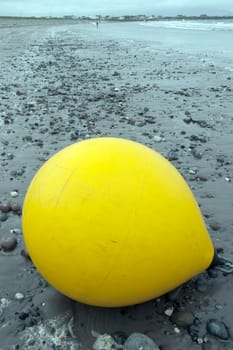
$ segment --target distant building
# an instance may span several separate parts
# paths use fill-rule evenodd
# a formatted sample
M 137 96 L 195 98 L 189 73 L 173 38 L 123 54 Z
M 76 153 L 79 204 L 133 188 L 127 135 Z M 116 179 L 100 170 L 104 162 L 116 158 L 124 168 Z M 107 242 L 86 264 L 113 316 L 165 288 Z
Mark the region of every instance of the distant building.
M 142 21 L 146 19 L 146 15 L 138 15 L 137 18 L 138 16 L 138 20 L 142 20 Z

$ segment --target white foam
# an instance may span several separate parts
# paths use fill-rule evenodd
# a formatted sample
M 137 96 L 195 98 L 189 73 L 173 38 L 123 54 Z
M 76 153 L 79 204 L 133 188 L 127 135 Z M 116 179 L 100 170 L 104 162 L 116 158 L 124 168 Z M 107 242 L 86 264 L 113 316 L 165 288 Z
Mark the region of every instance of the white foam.
M 138 22 L 140 25 L 161 28 L 189 30 L 210 31 L 216 30 L 233 31 L 233 22 L 231 21 L 223 21 L 219 22 L 208 20 L 192 20 L 194 21 L 188 20 L 161 20 L 157 21 L 139 22 Z

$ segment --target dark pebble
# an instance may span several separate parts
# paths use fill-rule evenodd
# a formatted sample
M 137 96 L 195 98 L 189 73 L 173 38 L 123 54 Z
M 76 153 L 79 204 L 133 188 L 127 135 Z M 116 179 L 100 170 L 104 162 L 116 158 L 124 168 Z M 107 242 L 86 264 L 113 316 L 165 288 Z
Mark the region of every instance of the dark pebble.
M 120 73 L 118 71 L 114 71 L 113 76 L 120 76 Z
M 193 325 L 196 326 L 200 326 L 202 322 L 200 318 L 196 317 L 194 319 Z
M 174 151 L 170 151 L 168 154 L 168 160 L 171 161 L 178 160 L 179 159 L 178 154 Z
M 204 182 L 208 181 L 208 177 L 207 177 L 203 175 L 197 175 L 196 178 L 199 182 L 200 181 Z
M 190 124 L 192 121 L 192 119 L 188 117 L 189 118 L 184 118 L 183 120 L 186 124 Z
M 218 155 L 216 158 L 217 162 L 221 163 L 222 165 L 225 161 L 225 156 L 223 155 Z
M 4 213 L 6 213 L 10 211 L 11 209 L 11 207 L 9 203 L 1 203 L 0 206 L 0 210 Z
M 192 154 L 194 158 L 199 159 L 201 159 L 202 158 L 202 154 L 198 152 L 194 149 L 192 149 L 191 154 Z
M 197 340 L 199 336 L 199 331 L 198 327 L 194 325 L 189 325 L 187 329 L 190 336 L 193 341 L 197 341 Z
M 225 341 L 229 340 L 229 333 L 227 327 L 224 322 L 222 322 L 216 319 L 210 319 L 207 323 L 206 328 L 209 334 L 213 335 L 222 340 L 226 340 Z
M 117 331 L 115 332 L 111 335 L 115 342 L 119 345 L 123 345 L 125 342 L 127 338 L 127 337 L 126 333 L 125 333 L 121 331 Z
M 16 248 L 17 244 L 17 239 L 13 236 L 9 238 L 8 239 L 1 243 L 1 248 L 4 250 L 2 251 L 8 252 L 12 251 Z
M 171 317 L 171 321 L 179 327 L 183 327 L 185 328 L 193 324 L 194 318 L 193 314 L 191 312 L 183 311 L 177 311 L 173 313 Z
M 223 247 L 217 246 L 215 246 L 215 251 L 216 249 L 217 253 L 223 254 L 224 252 L 224 251 Z
M 214 231 L 218 231 L 220 229 L 220 225 L 217 223 L 213 222 L 209 224 L 210 228 Z
M 21 211 L 20 205 L 18 203 L 14 202 L 12 202 L 11 204 L 10 202 L 10 206 L 11 210 L 15 213 L 19 213 L 17 212 Z
M 3 222 L 7 220 L 8 218 L 7 214 L 5 213 L 0 213 L 0 221 Z
M 210 128 L 211 127 L 210 124 L 209 124 L 204 120 L 194 120 L 193 122 L 199 125 L 200 127 L 205 128 Z
M 25 312 L 21 312 L 18 317 L 20 318 L 18 319 L 25 320 L 28 316 L 29 318 L 29 314 Z

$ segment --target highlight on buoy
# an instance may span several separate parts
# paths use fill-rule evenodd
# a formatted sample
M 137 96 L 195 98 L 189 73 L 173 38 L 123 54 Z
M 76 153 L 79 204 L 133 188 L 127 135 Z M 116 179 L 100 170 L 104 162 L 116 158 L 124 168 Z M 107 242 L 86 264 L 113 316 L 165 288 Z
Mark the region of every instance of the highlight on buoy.
M 45 279 L 60 292 L 77 301 L 95 306 L 116 307 L 136 304 L 153 299 L 175 288 L 203 271 L 210 266 L 214 255 L 214 249 L 199 208 L 193 194 L 184 179 L 172 164 L 157 152 L 139 143 L 125 139 L 110 137 L 103 137 L 80 141 L 65 148 L 54 155 L 41 167 L 31 182 L 26 195 L 23 208 L 23 230 L 25 242 L 32 261 Z

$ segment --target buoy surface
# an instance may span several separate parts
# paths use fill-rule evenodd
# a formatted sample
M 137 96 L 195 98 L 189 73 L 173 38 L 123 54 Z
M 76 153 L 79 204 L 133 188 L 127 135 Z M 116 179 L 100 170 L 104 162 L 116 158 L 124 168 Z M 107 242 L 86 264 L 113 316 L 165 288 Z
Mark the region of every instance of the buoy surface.
M 113 307 L 137 304 L 157 297 L 173 289 L 206 269 L 210 264 L 214 253 L 212 243 L 205 226 L 200 210 L 188 185 L 174 166 L 157 152 L 139 143 L 120 138 L 105 137 L 86 140 L 70 145 L 54 155 L 39 169 L 28 188 L 23 207 L 23 232 L 26 245 L 33 262 L 45 279 L 58 290 L 72 299 L 91 305 Z

